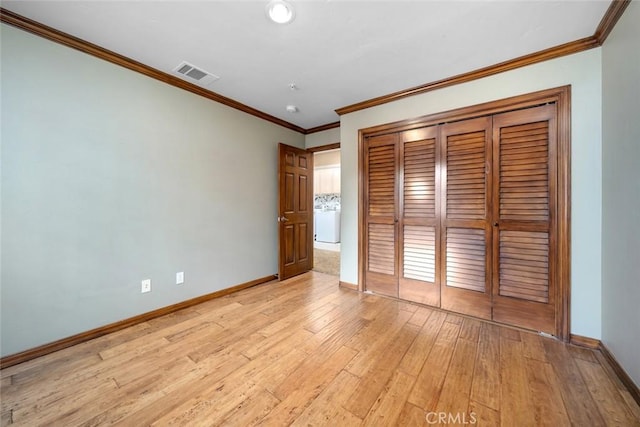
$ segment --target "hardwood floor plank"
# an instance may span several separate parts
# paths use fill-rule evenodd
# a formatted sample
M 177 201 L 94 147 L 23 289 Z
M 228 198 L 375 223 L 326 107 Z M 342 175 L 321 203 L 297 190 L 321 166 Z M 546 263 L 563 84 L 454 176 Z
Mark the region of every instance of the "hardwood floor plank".
M 633 413 L 635 419 L 640 420 L 640 405 L 635 400 L 627 388 L 617 376 L 606 357 L 599 351 L 595 351 L 594 354 L 598 362 L 605 371 L 606 371 L 609 378 L 613 383 L 615 385 L 630 411 Z
M 617 389 L 611 381 L 605 371 L 599 363 L 594 363 L 580 359 L 576 359 L 575 361 L 582 375 L 585 380 L 586 386 L 590 393 L 607 425 L 632 426 L 640 426 L 640 422 L 634 419 L 633 415 L 627 406 L 626 403 L 614 397 L 617 393 Z
M 194 367 L 194 363 L 187 357 L 182 357 L 158 370 L 152 375 L 145 376 L 136 381 L 109 393 L 100 399 L 78 408 L 74 408 L 56 419 L 56 424 L 68 426 L 76 425 L 93 426 L 103 425 L 108 420 L 118 419 L 124 417 L 127 410 L 131 411 L 141 407 L 144 402 L 150 402 L 161 398 L 165 395 L 162 390 L 183 377 Z
M 471 393 L 470 398 L 475 401 L 483 405 L 496 411 L 500 411 L 500 384 L 501 380 L 500 373 L 500 332 L 499 327 L 487 323 L 483 323 L 480 329 L 479 340 Z
M 521 332 L 520 337 L 523 344 L 523 353 L 526 358 L 533 359 L 543 362 L 547 362 L 546 355 L 542 341 L 550 338 L 545 338 L 535 333 Z
M 570 420 L 575 425 L 605 425 L 605 422 L 598 410 L 596 404 L 588 390 L 577 366 L 567 349 L 568 345 L 552 340 L 544 340 L 543 345 L 545 349 L 546 356 L 554 371 L 557 377 L 564 405 Z
M 531 398 L 535 416 L 535 425 L 552 427 L 559 426 L 569 426 L 570 422 L 561 397 L 557 376 L 549 364 L 536 359 L 526 358 L 525 363 Z
M 302 327 L 314 333 L 318 333 L 326 328 L 330 325 L 335 325 L 340 323 L 346 317 L 352 318 L 358 314 L 359 299 L 352 296 L 348 296 L 342 300 L 342 302 L 334 307 L 334 308 L 319 316 L 314 316 L 299 324 Z
M 77 387 L 74 393 L 59 393 L 51 394 L 45 399 L 34 400 L 28 405 L 21 406 L 12 410 L 12 419 L 15 424 L 48 425 L 52 424 L 58 419 L 63 418 L 66 414 L 79 408 L 90 406 L 95 404 L 94 395 L 107 395 L 117 390 L 117 386 L 113 380 L 100 380 L 100 381 L 88 382 L 81 386 Z
M 424 324 L 418 335 L 410 347 L 405 354 L 398 368 L 400 370 L 412 376 L 418 376 L 424 365 L 426 359 L 430 351 L 445 320 L 446 316 L 445 312 L 433 311 L 428 319 Z
M 395 317 L 385 324 L 384 329 L 377 329 L 379 325 L 375 326 L 377 333 L 369 339 L 368 345 L 357 345 L 354 349 L 354 342 L 352 339 L 345 345 L 358 351 L 357 355 L 351 362 L 347 368 L 350 372 L 358 376 L 363 376 L 369 370 L 371 366 L 376 364 L 377 358 L 372 356 L 383 352 L 387 352 L 387 347 L 393 342 L 394 338 L 405 326 L 408 320 L 411 316 L 411 313 L 399 310 Z M 406 330 L 411 331 L 411 339 L 415 338 L 419 328 L 413 325 L 408 325 Z M 373 322 L 364 329 L 374 329 Z M 412 344 L 409 341 L 408 345 Z
M 500 413 L 496 410 L 488 407 L 478 402 L 471 400 L 469 406 L 469 424 L 479 427 L 485 427 L 483 426 L 491 427 L 500 426 Z
M 264 315 L 260 314 L 250 316 L 251 321 L 246 324 L 244 328 L 226 328 L 215 336 L 215 338 L 204 344 L 196 348 L 192 348 L 188 353 L 189 357 L 198 362 L 202 359 L 206 358 L 218 352 L 231 345 L 238 343 L 239 341 L 246 340 L 248 336 L 255 333 L 261 328 L 270 323 L 271 319 Z M 252 339 L 251 342 L 257 341 Z
M 129 401 L 123 405 L 119 405 L 101 416 L 94 425 L 102 425 L 106 419 L 111 424 L 119 425 L 123 427 L 148 424 L 179 406 L 190 397 L 207 389 L 212 383 L 217 384 L 226 377 L 240 371 L 244 373 L 251 361 L 242 355 L 229 353 L 205 359 L 196 364 L 190 371 L 178 379 L 157 390 L 160 394 L 150 396 L 148 391 L 137 398 Z
M 479 333 L 482 323 L 481 321 L 469 318 L 464 318 L 463 321 L 459 336 L 460 339 L 468 340 L 474 342 L 478 342 L 479 338 Z
M 364 359 L 369 363 L 363 364 L 351 363 L 347 366 L 346 370 L 362 378 L 357 388 L 345 404 L 345 408 L 360 418 L 365 417 L 391 377 L 409 347 L 415 339 L 419 331 L 418 327 L 407 323 L 394 335 L 388 336 L 385 342 L 381 344 L 380 349 L 385 352 L 385 357 L 368 357 Z M 362 354 L 362 351 L 354 360 Z
M 396 370 L 376 400 L 368 413 L 364 419 L 364 425 L 369 426 L 386 426 L 397 425 L 397 421 L 403 408 L 403 405 L 417 377 L 410 376 L 401 371 Z
M 429 308 L 421 307 L 417 307 L 417 308 L 412 317 L 408 321 L 408 323 L 418 326 L 422 327 L 427 320 L 432 314 L 437 311 Z
M 403 407 L 397 419 L 397 426 L 425 426 L 429 425 L 426 420 L 426 412 L 422 409 L 410 403 L 406 402 Z
M 0 426 L 5 427 L 3 426 L 8 426 L 13 424 L 12 411 L 13 410 L 3 410 L 0 414 Z
M 459 337 L 456 344 L 445 380 L 443 384 L 435 410 L 435 412 L 440 412 L 454 414 L 466 414 L 469 405 L 474 367 L 474 361 L 476 360 L 477 342 L 467 340 Z
M 322 392 L 295 420 L 292 425 L 295 426 L 319 426 L 331 424 L 338 426 L 351 426 L 360 425 L 362 420 L 342 407 L 344 401 L 352 394 L 360 380 L 358 377 L 342 369 L 336 377 Z
M 441 327 L 435 342 L 427 358 L 409 397 L 407 401 L 426 411 L 433 411 L 439 398 L 442 385 L 444 382 L 460 328 L 459 324 L 449 322 L 445 321 Z
M 457 315 L 453 313 L 447 313 L 446 321 L 454 324 L 461 325 L 462 325 L 464 318 L 464 317 Z
M 500 405 L 501 425 L 508 426 L 516 425 L 523 426 L 535 426 L 534 417 L 534 413 L 529 390 L 522 341 L 511 339 L 511 334 L 506 334 L 500 336 L 500 368 L 501 378 L 506 379 L 501 381 L 501 400 Z
M 281 402 L 268 391 L 262 389 L 257 391 L 235 407 L 232 411 L 227 414 L 226 418 L 219 423 L 211 423 L 207 426 L 217 425 L 218 426 L 243 426 L 256 425 L 260 419 L 264 418 L 272 409 Z
M 259 422 L 264 425 L 290 425 L 305 409 L 327 386 L 339 373 L 355 355 L 356 351 L 347 347 L 341 347 L 334 355 L 331 359 L 321 365 L 315 371 L 307 373 L 305 380 L 294 392 L 289 394 L 264 418 Z
M 0 371 L 0 425 L 92 426 L 201 425 L 316 425 L 357 426 L 361 425 L 428 426 L 443 415 L 447 424 L 504 426 L 541 425 L 617 425 L 640 426 L 640 409 L 600 352 L 578 348 L 530 333 L 392 299 L 340 289 L 336 278 L 312 271 L 281 282 L 271 282 L 190 307 Z
M 521 341 L 521 336 L 520 331 L 517 330 L 509 327 L 501 327 L 500 330 L 500 334 L 501 338 L 505 338 L 510 339 L 516 341 Z
M 591 349 L 579 347 L 574 345 L 570 345 L 566 347 L 568 351 L 574 359 L 580 359 L 589 362 L 594 363 L 598 363 L 598 360 L 595 355 L 596 351 Z
M 268 337 L 293 326 L 302 323 L 313 322 L 317 319 L 322 317 L 339 306 L 336 302 L 340 297 L 340 293 L 337 291 L 329 294 L 315 302 L 308 304 L 303 304 L 297 309 L 291 312 L 289 315 L 271 323 L 257 332 Z
M 311 339 L 318 339 L 318 350 L 314 352 L 298 365 L 294 367 L 296 369 L 289 375 L 273 382 L 266 386 L 275 396 L 282 400 L 295 391 L 306 381 L 307 375 L 332 358 L 356 332 L 369 323 L 367 321 L 355 317 L 347 324 L 336 325 L 336 328 L 326 328 Z M 329 333 L 325 336 L 323 332 Z

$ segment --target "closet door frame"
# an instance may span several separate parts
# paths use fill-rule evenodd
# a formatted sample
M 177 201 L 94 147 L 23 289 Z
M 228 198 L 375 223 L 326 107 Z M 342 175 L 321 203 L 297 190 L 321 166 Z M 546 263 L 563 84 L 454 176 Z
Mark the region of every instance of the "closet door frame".
M 509 98 L 405 120 L 371 127 L 359 130 L 359 158 L 358 249 L 358 290 L 363 292 L 365 288 L 365 213 L 366 199 L 364 169 L 364 145 L 366 137 L 408 130 L 455 121 L 512 111 L 555 102 L 557 110 L 557 178 L 556 182 L 557 194 L 557 203 L 555 207 L 555 216 L 557 220 L 554 226 L 554 232 L 556 236 L 556 267 L 554 274 L 557 285 L 555 303 L 556 312 L 555 337 L 567 343 L 570 339 L 570 321 L 571 229 L 570 225 L 571 209 L 570 169 L 571 161 L 571 128 L 570 124 L 571 106 L 571 86 L 568 85 Z

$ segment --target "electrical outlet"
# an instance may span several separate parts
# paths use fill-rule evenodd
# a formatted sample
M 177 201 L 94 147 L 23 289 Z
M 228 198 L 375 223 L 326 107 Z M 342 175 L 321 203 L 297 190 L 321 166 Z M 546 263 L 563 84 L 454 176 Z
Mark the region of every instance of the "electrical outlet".
M 177 272 L 176 275 L 176 284 L 179 285 L 184 283 L 184 272 Z
M 151 291 L 151 279 L 146 279 L 141 281 L 141 293 L 146 293 Z

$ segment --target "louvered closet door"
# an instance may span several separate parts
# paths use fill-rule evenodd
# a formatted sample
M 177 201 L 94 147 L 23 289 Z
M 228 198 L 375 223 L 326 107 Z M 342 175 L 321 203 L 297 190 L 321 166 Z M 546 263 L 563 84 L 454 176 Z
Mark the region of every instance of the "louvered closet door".
M 365 285 L 367 290 L 391 296 L 398 297 L 398 219 L 397 215 L 398 197 L 397 165 L 398 151 L 398 134 L 369 137 L 365 143 L 365 159 L 364 163 L 365 183 L 365 222 L 363 231 L 366 235 L 365 254 Z
M 442 203 L 441 210 L 442 220 L 441 269 L 442 273 L 441 288 L 441 308 L 487 319 L 491 319 L 491 295 L 489 284 L 491 262 L 490 241 L 491 226 L 489 220 L 490 213 L 488 203 L 491 193 L 491 184 L 488 173 L 491 159 L 491 117 L 487 117 L 446 124 L 441 127 Z
M 556 195 L 556 118 L 555 104 L 538 107 L 494 116 L 494 164 L 493 177 L 494 197 L 493 214 L 494 224 L 493 247 L 493 289 L 494 303 L 493 318 L 497 321 L 554 334 L 556 330 L 556 283 L 554 279 L 555 239 L 555 220 L 551 213 L 555 211 Z
M 437 284 L 437 245 L 439 241 L 439 228 L 437 212 L 439 205 L 436 186 L 437 126 L 401 132 L 400 137 L 400 179 L 401 185 L 400 198 L 399 245 L 400 253 L 399 298 L 436 306 L 440 305 L 440 290 Z

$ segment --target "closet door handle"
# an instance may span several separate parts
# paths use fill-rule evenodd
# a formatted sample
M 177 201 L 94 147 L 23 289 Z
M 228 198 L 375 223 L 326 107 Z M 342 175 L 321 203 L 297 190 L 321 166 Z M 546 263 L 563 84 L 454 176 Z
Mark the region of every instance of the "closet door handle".
M 499 227 L 499 223 L 498 222 L 494 222 L 493 226 L 494 224 L 494 227 Z

